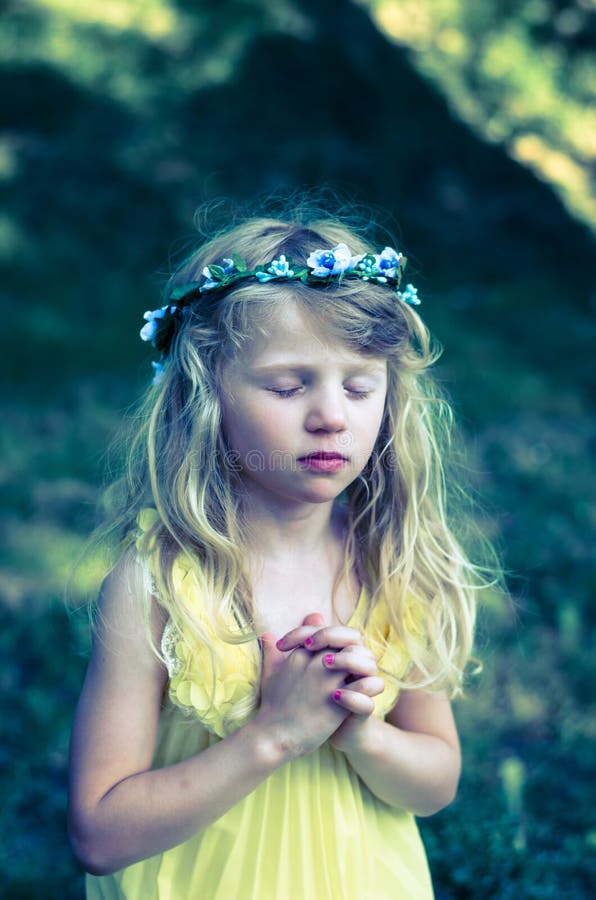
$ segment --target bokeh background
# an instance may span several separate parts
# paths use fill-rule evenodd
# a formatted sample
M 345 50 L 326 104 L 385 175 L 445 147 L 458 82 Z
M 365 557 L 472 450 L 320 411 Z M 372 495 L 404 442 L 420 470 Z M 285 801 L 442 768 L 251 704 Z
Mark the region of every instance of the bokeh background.
M 0 51 L 0 177 L 6 198 L 0 218 L 3 398 L 0 468 L 3 496 L 0 542 L 0 682 L 3 687 L 0 720 L 0 893 L 7 898 L 81 898 L 83 878 L 70 856 L 64 833 L 65 779 L 69 725 L 83 674 L 89 637 L 86 615 L 73 611 L 95 589 L 98 573 L 92 559 L 70 575 L 93 522 L 106 445 L 148 379 L 150 354 L 137 338 L 143 310 L 155 307 L 169 262 L 193 242 L 193 212 L 201 202 L 224 196 L 239 203 L 327 183 L 353 202 L 373 205 L 407 251 L 426 320 L 446 349 L 436 373 L 453 397 L 468 446 L 471 477 L 485 504 L 484 525 L 503 552 L 512 600 L 486 599 L 477 651 L 485 667 L 456 709 L 465 750 L 465 770 L 458 801 L 445 812 L 422 823 L 439 898 L 585 898 L 596 876 L 594 658 L 594 540 L 593 417 L 596 191 L 592 174 L 596 149 L 595 0 L 242 0 L 9 0 L 1 6 Z

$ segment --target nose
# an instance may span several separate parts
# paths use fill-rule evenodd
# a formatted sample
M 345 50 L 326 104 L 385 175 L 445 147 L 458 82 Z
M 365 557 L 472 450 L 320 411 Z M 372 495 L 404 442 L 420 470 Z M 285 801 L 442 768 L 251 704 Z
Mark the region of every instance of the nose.
M 305 426 L 309 432 L 323 431 L 328 432 L 339 432 L 347 429 L 347 416 L 345 406 L 346 401 L 343 392 L 331 387 L 321 388 L 312 394 L 312 401 L 307 414 Z

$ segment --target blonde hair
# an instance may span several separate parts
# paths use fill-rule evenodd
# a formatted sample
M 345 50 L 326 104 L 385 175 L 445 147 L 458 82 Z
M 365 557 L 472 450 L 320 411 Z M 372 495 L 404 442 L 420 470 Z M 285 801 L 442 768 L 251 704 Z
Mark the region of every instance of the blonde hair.
M 255 640 L 251 587 L 245 569 L 246 523 L 243 518 L 241 477 L 229 458 L 222 422 L 219 379 L 224 362 L 238 352 L 256 328 L 264 332 L 270 311 L 291 300 L 339 339 L 360 352 L 387 358 L 388 386 L 385 413 L 374 451 L 359 477 L 347 488 L 348 530 L 344 574 L 355 571 L 368 590 L 371 610 L 384 597 L 392 626 L 403 641 L 412 664 L 400 687 L 438 689 L 458 694 L 472 649 L 477 592 L 491 582 L 483 568 L 470 562 L 454 533 L 448 514 L 446 462 L 451 440 L 452 414 L 428 370 L 440 354 L 420 316 L 386 287 L 348 279 L 319 288 L 295 283 L 239 284 L 209 303 L 200 302 L 191 307 L 172 344 L 162 380 L 147 393 L 129 458 L 125 492 L 119 487 L 119 526 L 124 534 L 133 531 L 141 508 L 152 505 L 157 511 L 156 522 L 143 539 L 142 550 L 152 555 L 153 591 L 186 641 L 207 643 L 217 665 L 214 633 L 231 643 Z M 235 254 L 243 256 L 250 268 L 283 254 L 302 263 L 312 250 L 345 242 L 354 254 L 373 250 L 375 246 L 337 219 L 303 214 L 289 219 L 250 218 L 210 238 L 181 265 L 167 286 L 197 280 L 204 266 Z M 195 608 L 174 585 L 175 561 L 181 558 L 192 572 L 209 629 L 198 619 Z

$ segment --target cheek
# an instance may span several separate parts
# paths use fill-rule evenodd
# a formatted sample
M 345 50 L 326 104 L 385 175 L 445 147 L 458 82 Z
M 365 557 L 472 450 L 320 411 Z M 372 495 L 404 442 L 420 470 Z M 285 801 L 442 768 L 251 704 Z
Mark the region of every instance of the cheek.
M 244 453 L 263 448 L 275 449 L 280 442 L 284 431 L 284 423 L 282 418 L 273 410 L 261 407 L 257 409 L 238 403 L 226 409 L 223 419 L 223 427 L 229 446 L 239 452 Z
M 371 442 L 372 440 L 373 445 L 376 441 L 384 421 L 385 415 L 385 401 L 381 402 L 378 407 L 370 412 L 370 417 L 368 421 L 368 429 Z

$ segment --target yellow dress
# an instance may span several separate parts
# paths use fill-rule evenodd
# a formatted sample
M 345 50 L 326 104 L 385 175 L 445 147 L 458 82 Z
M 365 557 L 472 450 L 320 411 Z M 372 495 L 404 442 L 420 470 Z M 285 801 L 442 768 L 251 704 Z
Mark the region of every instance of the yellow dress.
M 87 900 L 244 900 L 432 900 L 433 892 L 425 853 L 413 814 L 389 806 L 372 794 L 341 752 L 326 743 L 311 754 L 286 763 L 214 823 L 176 847 L 107 876 L 87 876 Z M 189 660 L 185 645 L 167 625 L 163 645 L 170 676 L 168 694 L 161 716 L 153 767 L 164 767 L 203 751 L 243 724 L 242 720 L 231 723 L 225 716 L 235 704 L 258 693 L 258 670 L 252 644 L 225 645 L 225 665 L 214 685 L 209 653 L 199 652 Z M 364 631 L 382 666 L 400 677 L 408 666 L 399 641 L 385 620 L 382 604 L 375 607 Z M 376 701 L 375 714 L 383 718 L 396 702 L 397 690 L 389 685 Z M 364 629 L 367 598 L 363 589 L 349 625 Z M 182 566 L 178 589 L 192 591 L 192 578 Z M 150 521 L 141 514 L 141 528 Z

